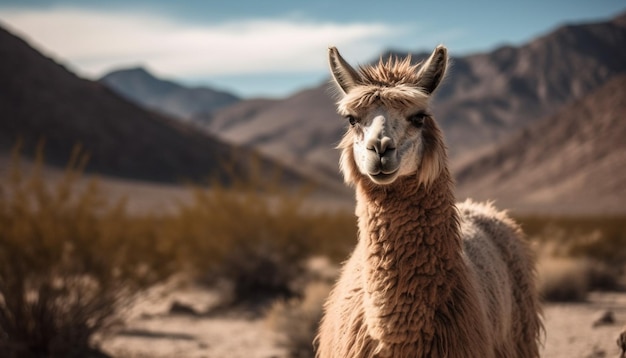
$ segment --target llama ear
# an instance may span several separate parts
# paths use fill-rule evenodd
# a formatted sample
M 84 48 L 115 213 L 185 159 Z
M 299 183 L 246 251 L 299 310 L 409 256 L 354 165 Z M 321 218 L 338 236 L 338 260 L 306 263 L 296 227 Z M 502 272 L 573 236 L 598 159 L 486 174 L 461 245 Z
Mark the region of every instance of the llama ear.
M 429 58 L 422 65 L 418 73 L 418 81 L 417 86 L 423 89 L 428 94 L 433 93 L 445 76 L 448 61 L 447 48 L 440 44 L 433 52 Z
M 335 47 L 330 47 L 328 52 L 330 69 L 335 82 L 342 91 L 346 94 L 354 87 L 358 84 L 360 77 L 356 70 L 349 65 L 341 56 Z

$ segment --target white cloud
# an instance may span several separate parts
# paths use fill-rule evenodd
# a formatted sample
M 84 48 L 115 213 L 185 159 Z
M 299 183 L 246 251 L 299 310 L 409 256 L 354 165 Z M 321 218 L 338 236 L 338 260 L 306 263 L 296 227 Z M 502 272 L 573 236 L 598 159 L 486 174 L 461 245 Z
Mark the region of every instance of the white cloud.
M 20 34 L 24 34 L 40 48 L 60 59 L 67 61 L 83 75 L 97 76 L 112 68 L 137 63 L 145 64 L 159 74 L 181 76 L 202 76 L 270 72 L 315 71 L 325 69 L 326 63 L 325 53 L 328 45 L 336 45 L 352 58 L 368 58 L 380 51 L 389 37 L 404 32 L 406 28 L 379 23 L 338 23 L 309 21 L 301 19 L 266 19 L 202 25 L 188 24 L 151 14 L 94 11 L 81 9 L 60 8 L 45 10 L 0 10 L 0 19 Z

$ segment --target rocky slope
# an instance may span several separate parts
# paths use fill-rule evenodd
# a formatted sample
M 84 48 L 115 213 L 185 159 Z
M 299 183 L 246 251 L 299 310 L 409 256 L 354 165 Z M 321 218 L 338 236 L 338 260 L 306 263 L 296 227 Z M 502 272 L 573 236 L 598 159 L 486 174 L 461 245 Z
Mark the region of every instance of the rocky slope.
M 99 81 L 134 103 L 149 109 L 161 112 L 168 115 L 183 119 L 188 119 L 195 115 L 209 113 L 237 102 L 239 98 L 227 92 L 219 91 L 206 87 L 186 87 L 171 81 L 159 79 L 141 67 L 114 71 L 104 76 Z
M 565 213 L 624 213 L 626 198 L 626 74 L 615 78 L 591 94 L 561 109 L 554 115 L 530 125 L 489 152 L 458 170 L 458 196 L 462 198 L 467 196 L 479 199 L 496 199 L 500 206 L 523 211 Z

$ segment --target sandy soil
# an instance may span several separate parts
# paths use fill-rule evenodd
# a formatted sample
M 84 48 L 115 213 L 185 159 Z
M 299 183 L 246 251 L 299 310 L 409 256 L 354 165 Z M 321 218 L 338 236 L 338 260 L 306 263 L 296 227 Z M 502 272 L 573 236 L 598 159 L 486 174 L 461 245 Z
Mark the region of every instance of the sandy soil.
M 542 356 L 559 358 L 574 357 L 588 358 L 613 357 L 619 357 L 619 351 L 616 341 L 621 328 L 626 324 L 626 293 L 592 293 L 586 303 L 558 304 L 547 304 L 544 309 L 544 316 L 546 331 L 546 342 Z M 594 326 L 594 322 L 606 311 L 612 311 L 615 319 L 614 324 L 609 324 Z
M 253 357 L 284 357 L 285 353 L 280 349 L 274 346 L 275 334 L 266 327 L 262 320 L 248 320 L 241 318 L 217 318 L 205 319 L 181 316 L 161 317 L 157 319 L 144 319 L 133 324 L 131 329 L 128 329 L 105 344 L 105 350 L 114 357 L 143 357 L 147 358 L 174 357 L 187 357 L 191 358 L 228 357 L 238 358 Z
M 220 299 L 216 293 L 195 287 L 187 287 L 161 296 L 142 300 L 135 306 L 128 326 L 116 335 L 104 341 L 101 348 L 114 357 L 155 357 L 205 358 L 240 357 L 255 358 L 286 357 L 284 350 L 276 346 L 277 333 L 272 331 L 262 317 L 253 317 L 243 312 L 214 312 L 207 315 Z M 619 352 L 616 342 L 619 331 L 626 323 L 626 293 L 592 293 L 586 303 L 548 304 L 544 307 L 546 338 L 542 356 L 553 358 L 586 358 L 619 357 Z M 605 311 L 612 311 L 616 322 L 594 327 L 594 322 Z M 187 313 L 173 313 L 170 309 L 174 302 L 182 303 L 183 309 L 190 309 Z
M 220 296 L 218 292 L 191 286 L 176 289 L 173 293 L 161 288 L 138 299 L 136 304 L 129 311 L 129 321 L 126 327 L 115 335 L 104 340 L 101 345 L 102 349 L 113 357 L 126 358 L 207 358 L 230 357 L 234 358 L 275 357 L 285 357 L 284 351 L 276 346 L 277 334 L 269 328 L 264 320 L 257 314 L 240 310 L 223 311 L 216 308 L 220 301 Z

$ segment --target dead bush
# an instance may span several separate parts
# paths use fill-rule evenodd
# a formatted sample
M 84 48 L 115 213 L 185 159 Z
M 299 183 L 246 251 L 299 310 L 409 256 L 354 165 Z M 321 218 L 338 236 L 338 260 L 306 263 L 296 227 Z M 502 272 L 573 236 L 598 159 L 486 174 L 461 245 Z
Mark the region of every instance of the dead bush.
M 302 294 L 297 282 L 304 273 L 305 260 L 313 255 L 322 254 L 345 257 L 349 244 L 356 238 L 356 223 L 353 215 L 310 212 L 306 205 L 311 190 L 307 188 L 296 189 L 281 187 L 278 172 L 274 177 L 261 175 L 261 170 L 251 170 L 249 177 L 233 177 L 228 187 L 216 181 L 206 188 L 193 187 L 193 202 L 181 206 L 171 232 L 179 236 L 184 258 L 192 270 L 209 283 L 225 279 L 231 282 L 234 291 L 231 296 L 234 304 L 244 303 L 249 304 L 268 303 L 277 298 L 289 298 Z
M 27 176 L 20 168 L 19 150 L 15 150 L 12 167 L 8 177 L 0 181 L 0 357 L 90 357 L 99 355 L 92 339 L 96 333 L 103 333 L 117 322 L 116 313 L 121 303 L 138 289 L 167 275 L 167 265 L 161 265 L 157 258 L 161 257 L 150 240 L 141 240 L 149 236 L 133 236 L 143 229 L 135 225 L 125 212 L 123 202 L 113 205 L 108 202 L 95 181 L 79 181 L 85 160 L 77 150 L 63 177 L 54 184 L 44 181 L 41 171 L 42 162 L 41 153 L 31 172 Z
M 569 258 L 556 258 L 543 259 L 538 266 L 539 286 L 540 295 L 547 301 L 566 302 L 571 302 L 584 301 L 589 290 L 588 263 L 584 260 L 577 260 Z
M 330 291 L 331 286 L 328 282 L 322 281 L 316 281 L 311 283 L 306 287 L 302 298 L 296 298 L 286 301 L 278 301 L 272 306 L 267 315 L 267 321 L 269 326 L 279 334 L 278 344 L 286 349 L 290 357 L 295 358 L 310 358 L 315 357 L 314 347 L 313 343 L 318 331 L 319 324 L 323 314 L 323 305 Z
M 295 293 L 291 283 L 303 273 L 303 262 L 309 253 L 312 241 L 308 234 L 311 230 L 311 223 L 302 212 L 302 205 L 304 194 L 290 194 L 276 190 L 262 190 L 257 183 L 241 181 L 228 188 L 216 182 L 208 189 L 194 188 L 194 199 L 192 203 L 181 207 L 175 231 L 180 235 L 184 251 L 192 270 L 210 282 L 219 279 L 225 279 L 232 282 L 234 303 L 257 302 L 279 297 L 290 297 Z
M 534 243 L 539 253 L 539 265 L 538 270 L 540 282 L 540 288 L 545 298 L 552 301 L 583 301 L 590 290 L 624 290 L 619 278 L 624 276 L 624 268 L 626 264 L 626 228 L 623 217 L 618 216 L 560 217 L 535 217 L 519 218 L 524 230 Z

